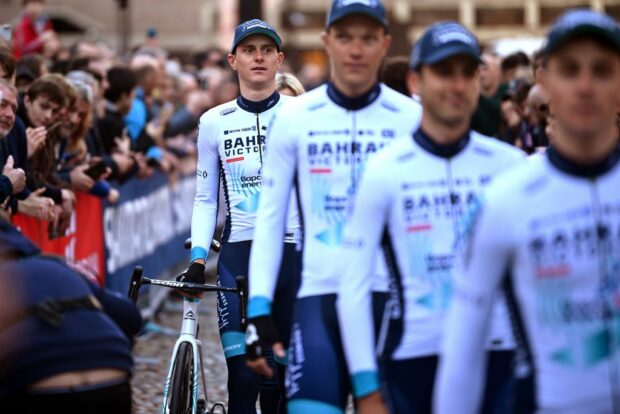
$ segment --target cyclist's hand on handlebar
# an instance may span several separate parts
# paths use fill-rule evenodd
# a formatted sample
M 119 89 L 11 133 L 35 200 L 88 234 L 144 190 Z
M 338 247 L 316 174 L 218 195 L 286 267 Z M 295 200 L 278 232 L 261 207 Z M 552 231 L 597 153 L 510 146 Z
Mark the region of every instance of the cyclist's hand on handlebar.
M 177 277 L 177 281 L 183 282 L 187 282 L 203 284 L 205 283 L 205 275 L 204 277 L 205 265 L 197 261 L 196 262 L 191 263 L 188 269 L 184 273 Z M 194 293 L 186 292 L 188 291 L 178 290 L 182 295 L 190 297 L 198 298 L 202 296 L 202 294 L 198 292 Z
M 265 357 L 265 351 L 272 345 L 274 354 L 279 358 L 283 358 L 286 356 L 283 345 L 279 340 L 279 335 L 274 321 L 272 317 L 267 315 L 249 319 L 246 331 L 246 360 L 247 364 L 251 369 L 260 374 L 271 378 L 274 374 Z

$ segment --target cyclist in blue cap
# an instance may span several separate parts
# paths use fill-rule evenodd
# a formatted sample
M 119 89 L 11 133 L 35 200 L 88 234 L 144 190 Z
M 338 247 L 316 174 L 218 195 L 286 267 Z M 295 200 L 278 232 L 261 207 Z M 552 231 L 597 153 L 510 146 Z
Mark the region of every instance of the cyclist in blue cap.
M 368 160 L 399 137 L 409 136 L 419 125 L 421 109 L 418 103 L 378 82 L 379 68 L 390 46 L 391 38 L 387 31 L 387 20 L 383 3 L 375 0 L 339 0 L 332 3 L 322 41 L 331 63 L 332 81 L 291 101 L 276 116 L 269 133 L 268 154 L 265 165 L 263 192 L 259 208 L 254 246 L 251 257 L 247 339 L 249 364 L 259 372 L 270 373 L 261 350 L 275 342 L 274 353 L 284 354 L 280 338 L 282 334 L 273 322 L 274 309 L 279 303 L 273 292 L 282 253 L 275 245 L 284 232 L 286 213 L 285 206 L 294 183 L 303 219 L 304 238 L 302 285 L 296 302 L 288 356 L 287 377 L 288 413 L 343 414 L 351 388 L 351 379 L 358 396 L 365 397 L 378 378 L 364 375 L 349 378 L 341 342 L 336 311 L 336 297 L 341 277 L 337 263 L 345 260 L 341 254 L 344 233 L 353 205 L 359 182 Z M 377 264 L 377 313 L 381 316 L 388 286 L 385 265 Z M 269 254 L 264 254 L 258 246 L 274 247 Z
M 491 184 L 475 217 L 457 276 L 455 302 L 449 317 L 435 399 L 436 413 L 477 413 L 480 405 L 486 360 L 483 346 L 494 300 L 499 289 L 505 290 L 519 348 L 516 371 L 532 376 L 533 401 L 529 413 L 620 413 L 620 230 L 620 151 L 618 124 L 620 101 L 620 26 L 608 15 L 586 10 L 572 10 L 561 16 L 548 33 L 540 82 L 548 95 L 550 111 L 554 118 L 552 145 L 545 154 L 532 157 L 529 162 L 510 171 Z
M 198 142 L 198 181 L 192 220 L 192 240 L 191 263 L 185 277 L 187 281 L 204 283 L 204 265 L 215 228 L 220 184 L 223 188 L 227 211 L 226 222 L 222 237 L 222 248 L 218 262 L 218 284 L 234 288 L 236 275 L 248 275 L 248 266 L 256 218 L 256 211 L 261 194 L 266 134 L 273 116 L 290 97 L 280 95 L 276 90 L 275 75 L 285 57 L 280 50 L 281 40 L 273 27 L 261 20 L 254 19 L 245 22 L 237 27 L 228 63 L 239 76 L 240 96 L 235 100 L 210 109 L 200 119 Z M 245 364 L 245 343 L 240 321 L 238 298 L 236 294 L 220 293 L 218 297 L 218 312 L 220 333 L 228 368 L 229 414 L 256 414 L 256 401 L 260 386 L 260 401 L 263 414 L 276 414 L 278 404 L 285 406 L 276 382 L 252 372 Z M 274 308 L 274 318 L 282 332 L 289 333 L 293 303 L 298 289 L 301 267 L 301 255 L 296 246 L 300 239 L 300 223 L 294 199 L 289 196 L 290 203 L 283 207 L 288 217 L 285 233 L 273 244 L 282 245 L 285 252 L 277 287 L 278 306 Z M 279 389 L 284 389 L 284 359 L 277 365 Z M 269 255 L 273 245 L 260 244 L 261 254 Z
M 346 233 L 344 254 L 348 261 L 340 287 L 338 306 L 340 325 L 347 359 L 353 375 L 378 375 L 373 340 L 371 309 L 373 254 L 379 245 L 383 246 L 390 272 L 398 292 L 400 317 L 392 322 L 388 331 L 400 331 L 395 341 L 386 341 L 381 364 L 387 405 L 392 413 L 431 413 L 433 388 L 446 312 L 452 302 L 453 260 L 469 207 L 477 203 L 483 188 L 501 171 L 525 159 L 525 154 L 513 147 L 470 130 L 470 119 L 478 103 L 480 51 L 477 40 L 471 32 L 457 22 L 440 22 L 428 28 L 413 49 L 408 80 L 420 97 L 423 109 L 421 127 L 415 133 L 396 143 L 369 162 L 357 196 L 355 210 Z M 487 385 L 487 399 L 481 413 L 507 412 L 501 400 L 510 385 L 513 342 L 505 307 L 498 306 L 499 316 L 486 344 L 491 359 L 490 370 L 494 375 Z M 364 399 L 359 400 L 360 413 L 378 414 L 388 409 L 366 408 Z

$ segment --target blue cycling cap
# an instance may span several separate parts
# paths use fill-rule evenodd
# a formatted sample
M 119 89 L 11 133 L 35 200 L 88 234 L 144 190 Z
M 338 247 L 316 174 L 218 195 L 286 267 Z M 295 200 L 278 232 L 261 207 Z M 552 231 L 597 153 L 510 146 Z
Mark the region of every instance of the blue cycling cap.
M 387 30 L 388 24 L 385 8 L 380 0 L 334 0 L 327 16 L 326 25 L 327 29 L 340 20 L 350 15 L 357 14 L 362 14 L 371 18 L 380 24 Z
M 547 42 L 544 48 L 544 54 L 548 55 L 557 51 L 571 39 L 577 36 L 585 35 L 589 35 L 607 40 L 616 50 L 620 51 L 620 26 L 609 16 L 605 14 L 585 9 L 578 9 L 568 11 L 559 17 L 548 33 L 547 38 Z
M 450 21 L 443 21 L 435 24 L 429 27 L 415 44 L 413 48 L 410 63 L 411 69 L 417 69 L 423 65 L 431 65 L 440 62 L 453 56 L 463 54 L 471 57 L 478 62 L 481 62 L 481 51 L 476 37 L 466 28 L 458 23 Z
M 257 19 L 253 19 L 240 24 L 235 30 L 233 45 L 232 44 L 231 53 L 234 53 L 236 48 L 242 40 L 252 35 L 261 34 L 266 36 L 272 39 L 279 51 L 281 44 L 281 39 L 274 28 L 264 21 Z

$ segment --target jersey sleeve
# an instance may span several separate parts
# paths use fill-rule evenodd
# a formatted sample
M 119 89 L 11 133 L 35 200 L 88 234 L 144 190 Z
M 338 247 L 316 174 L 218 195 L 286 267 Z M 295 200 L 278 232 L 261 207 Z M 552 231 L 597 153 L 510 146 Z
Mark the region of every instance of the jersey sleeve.
M 249 285 L 250 299 L 248 307 L 248 318 L 271 314 L 271 304 L 281 262 L 283 247 L 282 241 L 284 236 L 290 196 L 297 163 L 297 145 L 295 132 L 297 128 L 288 120 L 296 117 L 290 116 L 280 116 L 285 108 L 282 108 L 279 113 L 275 115 L 268 130 L 268 134 L 262 180 L 262 184 L 253 242 L 250 256 L 249 273 Z
M 509 212 L 506 206 L 506 194 L 495 191 L 498 187 L 496 182 L 489 189 L 476 211 L 470 212 L 472 219 L 466 234 L 467 240 L 461 250 L 455 272 L 455 281 L 456 289 L 453 303 L 447 317 L 442 349 L 442 354 L 435 391 L 434 402 L 435 412 L 440 414 L 455 413 L 478 413 L 485 381 L 484 374 L 486 370 L 486 354 L 485 342 L 499 285 L 508 268 L 512 252 L 510 237 L 511 232 Z
M 217 216 L 219 183 L 218 167 L 219 159 L 216 124 L 208 112 L 200 120 L 198 136 L 198 152 L 197 183 L 191 225 L 191 235 L 192 241 L 191 258 L 192 262 L 198 259 L 206 259 L 215 229 Z
M 375 275 L 375 262 L 392 199 L 389 187 L 378 159 L 373 159 L 368 165 L 360 184 L 356 198 L 352 216 L 346 228 L 343 255 L 346 259 L 346 269 L 343 269 L 338 295 L 337 308 L 339 322 L 345 354 L 352 380 L 354 394 L 357 398 L 365 396 L 379 389 L 379 379 L 376 358 L 373 315 L 372 311 L 371 292 Z

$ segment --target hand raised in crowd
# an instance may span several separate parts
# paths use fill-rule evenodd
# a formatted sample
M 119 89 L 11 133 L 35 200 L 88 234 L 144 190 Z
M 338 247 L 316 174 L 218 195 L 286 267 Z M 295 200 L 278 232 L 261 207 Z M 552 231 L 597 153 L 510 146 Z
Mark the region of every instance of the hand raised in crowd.
M 162 158 L 158 161 L 162 171 L 166 173 L 170 173 L 176 170 L 178 170 L 179 166 L 179 162 L 176 156 L 172 153 L 166 150 L 162 150 Z
M 14 168 L 14 160 L 12 155 L 9 156 L 3 168 L 3 172 L 2 174 L 9 178 L 13 188 L 13 194 L 20 193 L 24 189 L 26 182 L 26 176 L 24 170 L 20 168 Z
M 28 216 L 47 221 L 54 221 L 55 217 L 54 206 L 54 201 L 50 198 L 41 195 L 47 190 L 45 188 L 41 188 L 34 191 L 24 200 L 18 200 L 18 211 Z
M 136 162 L 132 156 L 127 154 L 119 153 L 113 153 L 111 156 L 115 163 L 117 164 L 120 175 L 124 175 L 132 169 Z
M 129 137 L 125 134 L 121 137 L 119 137 L 115 138 L 115 148 L 116 152 L 117 152 L 124 155 L 130 155 L 131 153 L 131 141 Z
M 92 178 L 84 172 L 89 168 L 89 164 L 84 164 L 78 166 L 71 170 L 70 175 L 71 184 L 73 189 L 77 191 L 87 192 L 94 186 L 95 182 Z
M 56 217 L 53 225 L 56 230 L 56 234 L 59 236 L 63 236 L 66 232 L 70 225 L 72 215 L 75 208 L 76 201 L 74 193 L 70 190 L 66 189 L 61 189 L 62 199 L 62 204 L 58 206 L 55 206 Z
M 138 178 L 145 179 L 150 177 L 153 173 L 153 168 L 148 165 L 146 157 L 141 153 L 136 153 L 133 157 L 137 164 L 139 168 L 137 174 Z
M 38 127 L 36 128 L 26 128 L 27 144 L 27 154 L 28 158 L 31 158 L 33 154 L 43 146 L 47 137 L 47 131 L 45 127 Z

